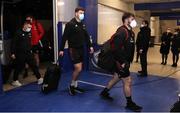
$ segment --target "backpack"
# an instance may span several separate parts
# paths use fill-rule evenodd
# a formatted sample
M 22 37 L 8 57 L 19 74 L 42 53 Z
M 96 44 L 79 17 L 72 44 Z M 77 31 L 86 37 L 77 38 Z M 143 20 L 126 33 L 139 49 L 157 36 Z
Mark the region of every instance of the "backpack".
M 109 40 L 108 40 L 102 45 L 101 50 L 102 51 L 105 53 L 112 50 L 114 47 L 114 43 L 113 45 L 114 39 L 119 33 L 118 30 L 117 32 L 113 34 Z M 120 29 L 121 28 L 125 30 L 126 34 L 126 42 L 129 36 L 127 29 L 123 27 L 118 28 Z M 122 46 L 124 45 L 119 45 Z
M 112 50 L 114 46 L 113 43 L 115 37 L 117 36 L 118 32 L 116 32 L 116 33 L 112 35 L 111 39 L 108 40 L 108 41 L 104 43 L 98 56 L 98 66 L 103 69 L 110 72 L 114 72 L 115 70 L 113 69 L 116 69 L 116 66 L 114 58 L 112 54 Z M 126 42 L 127 40 L 129 36 L 128 37 L 128 33 L 127 29 L 126 29 L 122 27 L 126 32 Z M 119 45 L 122 47 L 125 45 Z

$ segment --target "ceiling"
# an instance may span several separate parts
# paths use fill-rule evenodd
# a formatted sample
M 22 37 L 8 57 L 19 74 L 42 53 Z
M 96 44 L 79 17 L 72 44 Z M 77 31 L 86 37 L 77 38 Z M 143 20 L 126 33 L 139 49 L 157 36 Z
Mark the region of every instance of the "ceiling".
M 167 2 L 171 2 L 180 1 L 180 0 L 120 0 L 123 1 L 130 3 L 154 3 Z

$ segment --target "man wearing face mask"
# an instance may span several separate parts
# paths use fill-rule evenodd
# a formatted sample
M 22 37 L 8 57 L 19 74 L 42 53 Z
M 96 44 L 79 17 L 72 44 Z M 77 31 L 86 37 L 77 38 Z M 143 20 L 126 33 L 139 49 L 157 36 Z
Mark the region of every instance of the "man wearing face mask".
M 64 50 L 65 42 L 68 41 L 69 53 L 74 66 L 74 70 L 72 75 L 72 79 L 71 83 L 69 87 L 69 91 L 70 95 L 74 95 L 77 93 L 83 93 L 84 91 L 84 90 L 79 88 L 78 86 L 78 82 L 77 81 L 81 71 L 82 71 L 83 60 L 84 54 L 84 45 L 86 42 L 89 48 L 90 53 L 93 53 L 94 50 L 92 46 L 92 43 L 89 36 L 87 31 L 86 28 L 85 24 L 82 22 L 84 18 L 84 15 L 85 9 L 81 7 L 79 7 L 75 9 L 75 18 L 74 18 L 69 22 L 66 25 L 64 32 L 60 49 L 59 55 L 62 56 L 64 55 Z
M 134 54 L 135 44 L 134 37 L 134 33 L 132 30 L 137 24 L 135 20 L 134 15 L 130 13 L 125 13 L 122 18 L 123 24 L 123 26 L 119 27 L 115 34 L 114 35 L 113 39 L 111 39 L 111 49 L 113 57 L 114 57 L 115 63 L 114 75 L 107 85 L 100 94 L 100 95 L 103 99 L 112 100 L 114 99 L 110 96 L 109 92 L 115 84 L 116 85 L 121 79 L 123 82 L 123 88 L 124 94 L 126 97 L 126 102 L 127 100 L 126 107 L 126 108 L 135 111 L 141 111 L 142 109 L 142 107 L 138 106 L 132 99 L 131 87 L 132 83 L 132 77 L 131 79 L 129 68 L 130 68 L 130 64 L 133 60 Z
M 151 35 L 151 31 L 149 27 L 149 22 L 146 20 L 144 20 L 141 25 L 140 32 L 139 32 L 137 37 L 139 38 L 139 47 L 140 59 L 142 71 L 139 71 L 140 75 L 138 76 L 143 77 L 147 77 L 148 73 L 147 75 L 147 54 L 149 46 L 150 37 Z
M 15 86 L 21 86 L 22 84 L 18 81 L 18 77 L 20 73 L 25 66 L 25 62 L 26 64 L 27 62 L 32 69 L 36 76 L 38 80 L 38 84 L 42 84 L 43 80 L 43 78 L 41 78 L 41 76 L 39 72 L 39 70 L 37 66 L 31 50 L 31 26 L 30 22 L 26 21 L 21 29 L 17 31 L 16 35 L 15 36 L 12 41 L 11 50 L 11 56 L 14 61 L 15 59 L 15 69 L 13 79 L 12 85 Z
M 33 16 L 29 15 L 27 16 L 26 17 L 26 21 L 30 21 L 30 22 L 32 26 L 31 33 L 32 37 L 31 39 L 32 51 L 34 55 L 35 60 L 38 67 L 39 67 L 40 60 L 39 56 L 40 48 L 42 48 L 43 44 L 42 46 L 41 40 L 43 37 L 45 33 L 44 29 L 41 23 L 36 20 Z M 26 65 L 24 76 L 24 77 L 28 76 L 28 66 Z
M 173 35 L 171 47 L 171 50 L 173 55 L 172 59 L 173 57 L 173 62 L 172 67 L 177 67 L 178 62 L 179 60 L 180 46 L 180 30 L 179 29 L 175 29 L 175 31 Z
M 167 31 L 162 34 L 161 41 L 160 53 L 162 54 L 162 63 L 160 64 L 166 65 L 167 64 L 167 60 L 170 48 L 170 44 L 173 33 L 172 35 L 171 30 L 172 29 L 168 28 Z

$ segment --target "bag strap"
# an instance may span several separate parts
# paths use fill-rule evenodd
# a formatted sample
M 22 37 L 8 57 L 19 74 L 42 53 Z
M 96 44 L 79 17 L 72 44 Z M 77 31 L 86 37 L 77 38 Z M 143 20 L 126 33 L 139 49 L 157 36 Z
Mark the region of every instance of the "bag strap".
M 118 32 L 114 33 L 111 37 L 110 42 L 112 51 L 115 47 L 114 42 L 114 40 L 115 36 L 119 33 L 116 33 Z M 120 29 L 121 32 L 122 30 L 123 29 L 126 33 L 125 41 L 127 41 L 129 36 L 128 30 L 126 28 L 122 26 Z M 119 44 L 120 48 L 121 48 L 125 47 L 124 46 L 122 43 L 120 46 Z

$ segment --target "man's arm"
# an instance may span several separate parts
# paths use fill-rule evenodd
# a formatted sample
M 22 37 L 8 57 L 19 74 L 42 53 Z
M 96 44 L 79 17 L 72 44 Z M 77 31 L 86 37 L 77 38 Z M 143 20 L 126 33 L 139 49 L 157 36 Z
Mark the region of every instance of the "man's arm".
M 37 23 L 38 30 L 39 34 L 39 39 L 37 40 L 41 40 L 44 35 L 45 32 L 43 26 L 39 23 Z
M 11 54 L 14 58 L 15 56 L 17 43 L 17 40 L 19 36 L 19 31 L 17 31 L 14 36 L 11 43 Z
M 71 26 L 68 22 L 65 27 L 64 32 L 62 38 L 62 40 L 60 46 L 60 51 L 64 51 L 65 44 L 68 38 L 70 33 Z

